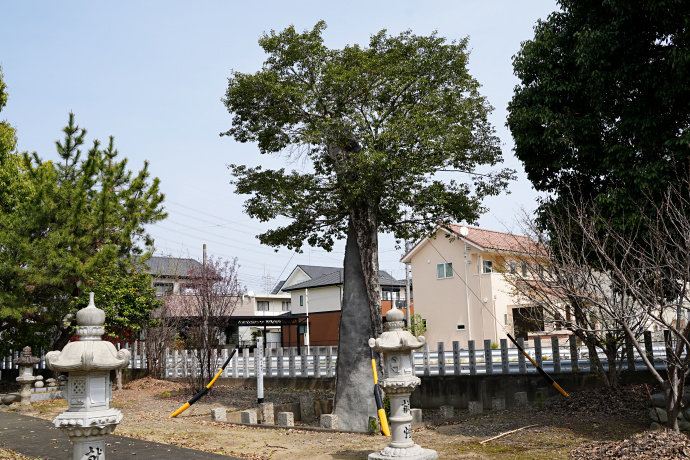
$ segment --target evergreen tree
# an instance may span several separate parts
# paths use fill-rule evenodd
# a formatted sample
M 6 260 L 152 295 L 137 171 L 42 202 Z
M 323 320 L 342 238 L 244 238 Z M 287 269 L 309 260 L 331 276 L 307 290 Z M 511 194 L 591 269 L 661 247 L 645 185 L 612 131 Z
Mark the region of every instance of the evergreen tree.
M 21 167 L 14 171 L 26 185 L 26 196 L 1 215 L 0 242 L 0 330 L 3 348 L 29 345 L 59 349 L 71 338 L 76 306 L 75 299 L 83 299 L 89 291 L 88 281 L 102 272 L 126 274 L 133 270 L 141 257 L 152 249 L 152 241 L 143 227 L 165 217 L 158 179 L 149 180 L 148 163 L 135 175 L 128 171 L 126 158 L 119 161 L 112 136 L 104 149 L 96 139 L 88 151 L 82 152 L 87 131 L 75 125 L 74 115 L 70 114 L 63 141 L 56 142 L 59 159 L 55 162 L 42 160 L 36 153 L 23 155 Z

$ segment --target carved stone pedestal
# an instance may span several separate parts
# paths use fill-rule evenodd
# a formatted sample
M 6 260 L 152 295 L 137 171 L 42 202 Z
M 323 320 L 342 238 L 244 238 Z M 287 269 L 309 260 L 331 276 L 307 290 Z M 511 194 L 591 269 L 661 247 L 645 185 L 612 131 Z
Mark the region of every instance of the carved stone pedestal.
M 403 313 L 395 308 L 386 313 L 387 329 L 378 339 L 369 339 L 369 346 L 373 349 L 383 353 L 383 380 L 379 384 L 390 400 L 391 415 L 389 419 L 391 430 L 391 442 L 382 451 L 370 454 L 367 460 L 386 460 L 395 459 L 424 460 L 439 459 L 436 451 L 423 448 L 413 442 L 411 425 L 413 420 L 410 404 L 410 396 L 415 387 L 420 384 L 420 379 L 412 373 L 411 351 L 422 347 L 425 341 L 424 337 L 415 338 L 410 332 L 402 330 L 403 324 Z

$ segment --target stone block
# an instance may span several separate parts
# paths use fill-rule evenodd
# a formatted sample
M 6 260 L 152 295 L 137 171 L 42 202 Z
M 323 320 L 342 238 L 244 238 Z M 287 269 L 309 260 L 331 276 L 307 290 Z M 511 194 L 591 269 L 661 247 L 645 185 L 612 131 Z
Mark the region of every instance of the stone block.
M 411 420 L 412 425 L 418 425 L 422 424 L 422 409 L 418 408 L 414 408 L 410 410 L 410 411 L 412 418 L 412 422 Z
M 212 409 L 211 410 L 211 415 L 212 421 L 217 422 L 226 422 L 227 420 L 227 410 L 224 408 L 214 408 Z
M 278 426 L 293 427 L 294 425 L 294 414 L 291 412 L 279 412 L 278 415 Z
M 660 408 L 656 408 L 656 411 L 655 409 L 651 409 L 649 413 L 649 417 L 654 421 L 658 422 L 660 418 L 661 423 L 667 423 L 668 419 L 667 414 L 665 410 Z M 658 416 L 657 418 L 657 414 L 658 412 Z
M 374 433 L 379 433 L 381 429 L 378 417 L 369 416 L 368 419 L 368 428 L 369 432 Z
M 543 387 L 541 388 L 537 388 L 536 392 L 535 397 L 538 401 L 542 401 L 546 399 L 548 397 L 548 393 L 549 391 L 548 387 Z
M 257 424 L 257 414 L 256 410 L 246 410 L 241 412 L 241 423 L 246 424 Z
M 520 406 L 525 405 L 528 403 L 528 397 L 526 392 L 516 392 L 514 396 L 516 406 Z
M 686 421 L 681 421 L 678 423 L 679 429 L 679 430 L 684 431 L 690 431 L 690 422 Z
M 337 415 L 333 414 L 321 414 L 320 419 L 320 428 L 333 429 L 335 430 L 338 429 L 338 419 Z
M 440 406 L 440 414 L 442 418 L 452 418 L 454 415 L 454 410 L 453 406 L 447 405 L 443 405 L 445 406 Z
M 657 394 L 652 395 L 652 403 L 657 407 L 665 407 L 665 400 L 664 395 L 660 393 L 655 393 Z M 686 396 L 682 397 L 685 398 L 685 397 Z
M 497 411 L 501 411 L 506 409 L 506 405 L 505 398 L 503 397 L 493 397 L 492 400 L 492 410 Z
M 266 402 L 259 404 L 259 409 L 261 414 L 261 418 L 262 424 L 273 425 L 275 424 L 275 416 L 274 407 L 273 403 L 269 402 Z
M 481 414 L 483 411 L 483 402 L 481 401 L 469 401 L 468 404 L 469 413 L 472 414 Z
M 300 406 L 301 420 L 308 421 L 316 418 L 314 406 L 314 401 L 311 395 L 305 394 L 307 395 L 300 395 Z

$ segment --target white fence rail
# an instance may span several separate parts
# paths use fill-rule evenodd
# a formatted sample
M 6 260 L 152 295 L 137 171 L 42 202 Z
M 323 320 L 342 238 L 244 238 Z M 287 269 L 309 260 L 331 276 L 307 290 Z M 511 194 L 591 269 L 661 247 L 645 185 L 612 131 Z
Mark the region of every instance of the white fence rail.
M 524 374 L 537 373 L 536 369 L 517 348 L 509 347 L 507 339 L 502 339 L 498 348 L 493 348 L 490 340 L 483 341 L 483 349 L 477 349 L 473 340 L 461 348 L 459 342 L 453 342 L 449 349 L 442 343 L 438 343 L 435 350 L 431 350 L 429 344 L 425 344 L 422 350 L 412 353 L 416 376 L 484 375 L 489 374 Z M 334 377 L 336 368 L 337 346 L 311 347 L 311 353 L 307 355 L 304 347 L 300 350 L 303 354 L 299 355 L 296 348 L 266 348 L 264 359 L 264 377 Z M 559 342 L 555 336 L 545 344 L 538 338 L 531 340 L 531 344 L 517 340 L 525 350 L 546 372 L 556 374 L 563 372 L 595 372 L 596 366 L 586 347 L 577 344 L 573 336 L 565 343 Z M 193 377 L 199 374 L 199 366 L 195 350 L 166 350 L 162 369 L 165 378 Z M 257 363 L 249 349 L 239 349 L 222 374 L 222 378 L 252 378 L 256 376 Z M 645 334 L 644 347 L 646 353 L 652 355 L 656 369 L 665 369 L 665 347 L 663 342 L 652 342 L 651 334 Z M 144 341 L 125 346 L 132 354 L 129 369 L 144 369 L 148 367 Z M 645 370 L 645 366 L 636 349 L 632 348 L 622 348 L 620 355 L 622 369 Z M 20 356 L 17 351 L 0 360 L 0 370 L 19 368 L 13 361 Z M 221 367 L 231 352 L 223 348 L 217 359 L 217 368 Z M 604 367 L 608 369 L 607 357 L 601 352 L 597 355 Z M 35 369 L 46 369 L 43 354 L 40 363 L 34 365 Z

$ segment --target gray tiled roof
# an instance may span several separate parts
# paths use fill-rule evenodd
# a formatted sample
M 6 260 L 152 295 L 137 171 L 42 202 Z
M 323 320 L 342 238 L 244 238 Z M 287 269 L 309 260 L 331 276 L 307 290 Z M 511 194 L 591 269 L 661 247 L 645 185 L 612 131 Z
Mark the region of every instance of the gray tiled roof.
M 155 256 L 146 261 L 146 268 L 148 272 L 155 276 L 162 277 L 187 277 L 191 269 L 201 267 L 202 264 L 196 260 L 188 258 L 159 257 Z
M 278 283 L 273 289 L 270 294 L 273 295 L 274 295 L 278 294 L 281 290 L 286 281 L 287 280 L 281 280 L 283 281 L 279 281 Z
M 343 274 L 344 270 L 342 268 L 324 267 L 315 267 L 318 268 L 327 268 L 333 271 L 317 278 L 315 278 L 283 288 L 283 291 L 288 291 L 319 287 L 334 286 L 343 284 Z M 379 274 L 380 283 L 382 287 L 401 287 L 406 285 L 405 281 L 395 280 L 391 275 L 384 271 L 380 271 Z

